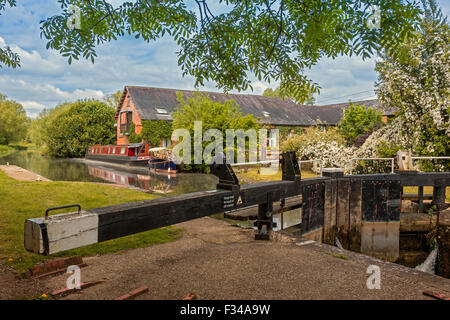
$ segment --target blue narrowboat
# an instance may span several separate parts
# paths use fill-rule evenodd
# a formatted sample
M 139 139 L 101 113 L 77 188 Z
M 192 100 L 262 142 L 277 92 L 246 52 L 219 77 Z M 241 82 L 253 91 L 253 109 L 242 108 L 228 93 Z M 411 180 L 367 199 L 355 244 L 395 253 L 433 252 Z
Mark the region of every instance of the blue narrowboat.
M 171 159 L 171 152 L 169 149 L 162 147 L 154 148 L 148 150 L 149 154 L 149 159 L 148 164 L 151 171 L 173 173 L 177 173 L 178 169 L 176 164 Z

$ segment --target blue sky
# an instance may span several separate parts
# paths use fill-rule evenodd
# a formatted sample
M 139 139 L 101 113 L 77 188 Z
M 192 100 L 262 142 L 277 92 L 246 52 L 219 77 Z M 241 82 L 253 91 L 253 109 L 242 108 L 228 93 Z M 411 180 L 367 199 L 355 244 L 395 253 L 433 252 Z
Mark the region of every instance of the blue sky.
M 182 76 L 181 68 L 177 66 L 176 45 L 169 37 L 150 43 L 134 39 L 123 39 L 97 47 L 98 58 L 94 64 L 85 60 L 75 61 L 71 65 L 55 51 L 45 49 L 45 40 L 40 38 L 40 21 L 60 12 L 60 8 L 56 0 L 18 0 L 16 7 L 8 8 L 0 16 L 0 47 L 7 45 L 20 54 L 22 67 L 18 69 L 0 68 L 0 92 L 23 104 L 29 116 L 34 117 L 44 108 L 52 108 L 60 103 L 81 98 L 102 98 L 108 94 L 122 89 L 126 85 L 137 85 L 181 89 L 194 89 L 194 78 Z M 307 74 L 322 87 L 320 96 L 316 96 L 317 104 L 327 104 L 375 98 L 373 90 L 377 76 L 374 70 L 376 58 L 364 60 L 358 57 L 340 57 L 334 60 L 324 59 Z M 254 81 L 254 92 L 249 90 L 245 93 L 261 94 L 266 87 L 275 87 L 274 83 L 269 84 L 262 82 Z M 450 11 L 450 0 L 440 0 L 440 4 L 446 16 Z M 213 83 L 208 83 L 199 90 L 218 91 Z

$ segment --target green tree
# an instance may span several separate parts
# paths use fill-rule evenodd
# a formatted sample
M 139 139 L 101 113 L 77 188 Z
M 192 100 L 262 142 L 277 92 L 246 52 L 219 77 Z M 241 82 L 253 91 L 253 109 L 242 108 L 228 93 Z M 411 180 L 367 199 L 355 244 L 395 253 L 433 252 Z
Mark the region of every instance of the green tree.
M 13 142 L 18 142 L 24 139 L 26 135 L 28 120 L 26 113 L 22 105 L 12 100 L 7 100 L 5 95 L 0 94 L 0 144 L 7 145 Z
M 81 157 L 85 155 L 85 150 L 89 145 L 98 144 L 107 144 L 114 143 L 116 135 L 116 131 L 114 127 L 115 120 L 114 117 L 115 111 L 104 103 L 100 101 L 92 100 L 80 100 L 73 103 L 67 103 L 60 106 L 53 112 L 51 112 L 46 122 L 44 140 L 46 144 L 49 154 L 56 157 Z
M 343 110 L 344 115 L 338 125 L 340 133 L 346 140 L 349 144 L 353 144 L 358 137 L 359 136 L 365 133 L 370 132 L 376 127 L 380 125 L 382 120 L 382 113 L 370 107 L 366 109 L 366 107 L 351 103 L 349 107 Z
M 122 96 L 122 92 L 123 91 L 119 90 L 114 93 L 112 93 L 108 95 L 104 98 L 106 104 L 110 107 L 114 109 L 116 109 L 120 102 L 120 100 Z
M 45 128 L 45 124 L 47 120 L 49 113 L 48 109 L 44 109 L 36 118 L 31 120 L 28 127 L 27 136 L 27 141 L 31 142 L 34 146 L 40 147 L 44 145 Z
M 202 136 L 209 129 L 217 129 L 222 132 L 223 140 L 223 149 L 226 150 L 226 136 L 225 134 L 227 129 L 241 129 L 245 131 L 249 129 L 253 129 L 258 130 L 260 126 L 258 120 L 251 115 L 242 116 L 240 107 L 232 100 L 228 100 L 222 103 L 212 100 L 205 93 L 195 92 L 192 98 L 184 99 L 182 93 L 177 93 L 177 97 L 179 104 L 172 114 L 173 119 L 173 129 L 177 129 L 181 128 L 186 129 L 190 132 L 191 140 L 191 145 L 194 146 L 194 121 L 202 121 Z M 187 169 L 192 169 L 195 171 L 207 171 L 207 166 L 203 164 L 199 165 L 186 166 Z M 212 141 L 203 141 L 202 150 Z
M 259 79 L 279 81 L 284 92 L 300 101 L 304 92 L 318 89 L 318 85 L 304 75 L 306 71 L 324 57 L 335 58 L 340 55 L 358 55 L 367 58 L 382 50 L 396 50 L 399 42 L 412 33 L 418 15 L 420 11 L 415 1 L 395 0 L 313 0 L 309 1 L 287 0 L 220 0 L 220 12 L 213 13 L 206 0 L 143 0 L 129 1 L 113 6 L 110 1 L 102 0 L 83 1 L 79 0 L 59 0 L 63 12 L 41 21 L 41 36 L 47 40 L 47 47 L 58 51 L 71 62 L 81 57 L 95 61 L 97 45 L 131 35 L 149 42 L 166 36 L 175 40 L 179 46 L 178 61 L 185 75 L 195 76 L 197 87 L 210 79 L 225 91 L 244 90 L 251 87 L 250 74 Z M 368 22 L 374 15 L 371 5 L 378 5 L 382 19 L 380 28 L 368 28 Z M 80 10 L 80 29 L 70 29 L 66 24 L 77 16 L 70 12 L 71 5 L 77 5 Z

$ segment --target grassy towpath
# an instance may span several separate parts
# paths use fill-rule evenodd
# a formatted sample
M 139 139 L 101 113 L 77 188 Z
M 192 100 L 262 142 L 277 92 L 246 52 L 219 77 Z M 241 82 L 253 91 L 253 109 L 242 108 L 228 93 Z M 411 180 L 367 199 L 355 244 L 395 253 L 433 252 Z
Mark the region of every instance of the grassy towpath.
M 180 236 L 181 229 L 172 227 L 166 227 L 100 243 L 48 256 L 44 256 L 28 252 L 24 248 L 24 223 L 26 219 L 44 216 L 46 208 L 76 203 L 81 205 L 82 209 L 87 209 L 129 202 L 154 199 L 156 196 L 129 189 L 99 184 L 80 182 L 44 181 L 18 181 L 8 176 L 0 169 L 0 262 L 7 266 L 14 268 L 19 275 L 24 275 L 32 266 L 45 260 L 63 256 L 81 255 L 86 256 L 115 252 L 177 240 Z M 70 208 L 66 211 L 60 210 L 55 213 L 69 212 Z

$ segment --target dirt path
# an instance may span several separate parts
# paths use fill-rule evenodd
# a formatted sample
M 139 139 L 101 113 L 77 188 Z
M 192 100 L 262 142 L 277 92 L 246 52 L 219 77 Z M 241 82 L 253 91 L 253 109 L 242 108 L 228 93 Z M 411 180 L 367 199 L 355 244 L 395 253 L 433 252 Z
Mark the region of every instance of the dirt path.
M 20 279 L 16 278 L 15 273 L 10 269 L 0 263 L 0 300 L 23 299 L 30 299 L 35 298 L 46 292 L 49 292 L 49 288 L 45 287 L 45 283 L 41 281 L 30 279 Z
M 0 169 L 4 171 L 7 175 L 17 180 L 24 181 L 50 181 L 50 180 L 35 173 L 14 165 L 0 165 Z
M 110 254 L 83 259 L 89 265 L 81 270 L 82 282 L 104 279 L 108 281 L 70 295 L 61 299 L 113 299 L 142 286 L 149 286 L 149 291 L 136 299 L 181 299 L 193 291 L 200 299 L 430 299 L 422 294 L 424 290 L 431 290 L 450 296 L 450 280 L 411 269 L 326 245 L 314 243 L 300 246 L 292 239 L 278 235 L 271 242 L 257 241 L 253 240 L 253 231 L 231 226 L 224 222 L 207 217 L 179 224 L 185 231 L 181 239 L 174 242 L 126 251 L 120 254 Z M 369 290 L 366 285 L 369 276 L 366 272 L 369 265 L 378 265 L 381 270 L 381 290 Z M 56 277 L 40 280 L 39 285 L 54 290 L 64 288 L 68 274 L 63 274 Z

